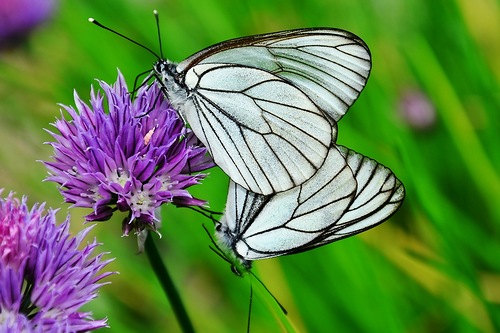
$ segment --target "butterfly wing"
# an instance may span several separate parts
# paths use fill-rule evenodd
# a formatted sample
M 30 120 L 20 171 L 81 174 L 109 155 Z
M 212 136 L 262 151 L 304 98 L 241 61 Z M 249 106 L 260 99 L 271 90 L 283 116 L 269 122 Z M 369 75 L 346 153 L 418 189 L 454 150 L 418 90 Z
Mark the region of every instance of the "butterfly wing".
M 217 163 L 236 183 L 254 192 L 266 195 L 287 190 L 301 184 L 311 177 L 324 161 L 331 141 L 336 139 L 336 123 L 355 100 L 366 83 L 371 67 L 370 53 L 365 43 L 355 35 L 341 30 L 322 28 L 318 29 L 301 29 L 239 38 L 217 44 L 199 52 L 177 65 L 172 75 L 182 88 L 187 91 L 187 100 L 180 103 L 178 108 L 181 114 L 190 124 L 194 132 L 207 147 Z
M 220 230 L 225 230 L 225 235 L 219 236 L 242 260 L 254 260 L 301 252 L 359 233 L 384 221 L 398 209 L 404 197 L 404 187 L 389 169 L 374 161 L 344 147 L 332 147 L 323 167 L 311 179 L 300 186 L 291 190 L 266 197 L 250 193 L 244 189 L 233 184 L 234 195 L 229 196 L 224 217 L 221 222 Z M 245 204 L 252 202 L 252 209 L 246 209 Z
M 186 85 L 192 93 L 185 103 L 179 104 L 178 110 L 187 121 L 196 135 L 205 145 L 213 157 L 216 164 L 235 182 L 256 193 L 267 194 L 284 191 L 301 184 L 312 176 L 323 163 L 331 141 L 336 132 L 317 107 L 304 93 L 288 82 L 268 72 L 250 67 L 216 64 L 194 66 L 188 71 L 185 78 Z
M 358 186 L 355 198 L 343 215 L 341 219 L 336 223 L 336 227 L 326 232 L 318 242 L 314 246 L 318 246 L 332 242 L 339 239 L 348 237 L 380 224 L 394 214 L 402 203 L 405 195 L 405 190 L 403 185 L 390 169 L 367 157 L 345 147 L 339 147 L 340 151 L 345 157 L 347 162 L 355 175 Z
M 185 72 L 201 64 L 232 64 L 258 68 L 274 74 L 290 82 L 303 92 L 323 111 L 334 121 L 338 121 L 355 101 L 366 84 L 371 68 L 371 56 L 367 45 L 357 36 L 349 32 L 337 29 L 326 28 L 295 29 L 293 30 L 243 37 L 219 43 L 198 52 L 180 63 L 177 67 L 178 73 Z
M 313 177 L 302 185 L 287 191 L 270 196 L 264 196 L 249 192 L 237 184 L 231 183 L 225 214 L 221 220 L 217 230 L 218 238 L 244 260 L 253 260 L 272 257 L 295 252 L 304 245 L 312 242 L 326 232 L 342 215 L 353 199 L 356 189 L 356 184 L 353 174 L 339 150 L 331 148 L 323 166 Z

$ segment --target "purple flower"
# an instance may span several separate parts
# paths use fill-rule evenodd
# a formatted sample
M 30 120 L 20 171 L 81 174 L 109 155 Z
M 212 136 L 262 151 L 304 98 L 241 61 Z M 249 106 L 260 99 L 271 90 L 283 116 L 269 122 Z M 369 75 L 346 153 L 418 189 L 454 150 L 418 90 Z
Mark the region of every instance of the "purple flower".
M 47 179 L 61 185 L 60 190 L 66 201 L 80 207 L 88 207 L 93 209 L 92 213 L 86 216 L 87 221 L 101 221 L 108 220 L 116 210 L 130 213 L 122 223 L 123 234 L 127 236 L 132 229 L 137 235 L 147 229 L 157 231 L 155 212 L 160 205 L 170 202 L 179 206 L 201 206 L 207 202 L 192 197 L 186 188 L 199 183 L 206 175 L 202 174 L 191 174 L 214 166 L 213 162 L 192 132 L 184 127 L 184 123 L 170 106 L 157 85 L 143 86 L 138 90 L 136 98 L 132 101 L 123 77 L 120 72 L 117 81 L 113 86 L 98 81 L 106 96 L 108 113 L 105 109 L 103 97 L 92 89 L 91 94 L 90 106 L 86 104 L 75 94 L 76 111 L 73 107 L 62 106 L 73 119 L 69 120 L 59 119 L 53 124 L 61 134 L 51 133 L 57 142 L 50 142 L 54 149 L 54 162 L 45 162 L 50 175 Z
M 90 227 L 73 237 L 69 233 L 69 216 L 61 225 L 56 225 L 55 210 L 49 210 L 45 215 L 44 204 L 37 204 L 30 209 L 26 204 L 26 197 L 20 203 L 11 193 L 6 199 L 0 198 L 0 332 L 80 332 L 106 327 L 106 319 L 94 320 L 89 312 L 78 312 L 79 308 L 96 297 L 98 289 L 105 283 L 98 282 L 113 272 L 97 273 L 112 260 L 102 260 L 103 253 L 92 257 L 92 252 L 98 245 L 95 241 L 78 250 Z
M 425 94 L 419 90 L 412 89 L 404 91 L 399 102 L 399 109 L 401 118 L 411 127 L 418 130 L 423 130 L 431 128 L 435 124 L 436 118 L 436 112 L 434 106 Z
M 0 49 L 4 48 L 11 45 L 15 45 L 24 40 L 32 30 L 45 21 L 52 15 L 56 6 L 56 0 L 2 0 L 0 3 Z

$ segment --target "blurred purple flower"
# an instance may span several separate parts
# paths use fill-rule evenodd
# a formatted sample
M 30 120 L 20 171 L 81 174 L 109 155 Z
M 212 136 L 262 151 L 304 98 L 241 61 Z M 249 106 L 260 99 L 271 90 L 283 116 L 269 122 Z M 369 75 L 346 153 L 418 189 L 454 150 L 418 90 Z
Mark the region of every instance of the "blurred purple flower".
M 102 260 L 103 252 L 92 257 L 92 252 L 98 245 L 95 241 L 78 250 L 90 228 L 85 229 L 74 237 L 69 234 L 69 216 L 61 225 L 56 225 L 55 210 L 49 210 L 45 215 L 43 203 L 28 209 L 25 196 L 21 202 L 13 197 L 12 192 L 6 199 L 0 198 L 0 332 L 83 332 L 107 326 L 107 319 L 94 320 L 89 312 L 78 312 L 79 308 L 96 297 L 98 289 L 106 283 L 98 281 L 114 273 L 110 272 L 100 273 L 98 272 L 112 260 Z
M 109 113 L 106 113 L 102 95 L 91 90 L 90 106 L 86 105 L 75 92 L 76 111 L 73 107 L 63 106 L 72 118 L 71 120 L 59 119 L 53 124 L 61 134 L 51 133 L 57 142 L 50 142 L 54 149 L 54 162 L 45 162 L 50 174 L 47 180 L 53 181 L 61 185 L 60 190 L 66 201 L 80 207 L 88 207 L 93 209 L 92 213 L 86 216 L 87 221 L 101 221 L 108 220 L 115 210 L 129 212 L 122 225 L 123 234 L 127 236 L 131 230 L 139 234 L 147 229 L 156 231 L 158 221 L 155 215 L 156 209 L 165 203 L 172 203 L 179 206 L 201 206 L 207 202 L 192 197 L 186 188 L 199 183 L 206 175 L 202 174 L 190 174 L 212 167 L 214 163 L 192 132 L 184 127 L 184 123 L 170 106 L 157 85 L 143 86 L 138 90 L 136 98 L 132 101 L 123 77 L 120 72 L 117 81 L 112 87 L 103 81 L 98 81 L 106 96 Z
M 407 124 L 416 129 L 422 130 L 430 128 L 434 125 L 436 118 L 436 112 L 434 107 L 426 95 L 420 91 L 415 89 L 411 89 L 403 92 L 399 104 L 400 115 Z
M 57 1 L 55 0 L 0 0 L 0 49 L 17 44 L 24 40 L 29 34 L 29 33 L 39 25 L 50 18 L 55 9 Z

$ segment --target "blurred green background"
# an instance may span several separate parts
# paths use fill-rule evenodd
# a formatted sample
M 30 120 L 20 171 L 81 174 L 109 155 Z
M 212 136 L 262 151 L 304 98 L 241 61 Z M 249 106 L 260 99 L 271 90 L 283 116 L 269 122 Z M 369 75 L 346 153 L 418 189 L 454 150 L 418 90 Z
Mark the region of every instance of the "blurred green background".
M 140 48 L 86 22 L 90 16 L 157 50 L 157 39 L 152 9 L 159 10 L 164 50 L 171 60 L 179 61 L 209 45 L 229 38 L 294 28 L 321 26 L 342 28 L 358 34 L 371 48 L 374 68 L 363 94 L 339 124 L 339 142 L 390 167 L 405 185 L 407 193 L 403 207 L 389 221 L 366 233 L 302 254 L 256 262 L 253 269 L 289 312 L 288 319 L 298 332 L 500 332 L 500 173 L 500 6 L 497 0 L 324 1 L 265 1 L 183 0 L 161 1 L 75 0 L 62 3 L 52 20 L 33 34 L 26 46 L 0 54 L 0 187 L 30 196 L 28 202 L 47 201 L 51 207 L 61 207 L 61 220 L 68 212 L 54 184 L 40 182 L 47 174 L 39 160 L 47 160 L 52 152 L 44 142 L 52 139 L 43 129 L 60 116 L 58 103 L 73 104 L 73 88 L 87 101 L 91 84 L 96 86 L 95 78 L 114 83 L 119 67 L 131 87 L 137 74 L 150 68 L 155 58 Z M 201 225 L 211 226 L 210 220 L 185 209 L 164 208 L 162 238 L 157 242 L 198 332 L 245 332 L 249 290 L 248 281 L 232 274 L 228 265 L 208 249 L 210 242 Z M 121 215 L 98 225 L 92 232 L 116 260 L 109 268 L 120 272 L 85 309 L 93 312 L 96 318 L 108 317 L 111 328 L 103 332 L 177 332 L 181 331 L 144 255 L 137 254 L 135 237 L 121 238 Z M 252 332 L 279 332 L 285 330 L 268 295 L 255 296 L 252 317 Z M 192 190 L 199 197 L 209 200 L 213 210 L 223 210 L 228 180 L 219 170 L 213 169 L 204 184 Z M 430 116 L 430 122 L 420 126 L 402 115 L 402 109 L 416 106 L 416 118 Z M 82 217 L 90 211 L 71 209 L 74 230 L 82 228 Z

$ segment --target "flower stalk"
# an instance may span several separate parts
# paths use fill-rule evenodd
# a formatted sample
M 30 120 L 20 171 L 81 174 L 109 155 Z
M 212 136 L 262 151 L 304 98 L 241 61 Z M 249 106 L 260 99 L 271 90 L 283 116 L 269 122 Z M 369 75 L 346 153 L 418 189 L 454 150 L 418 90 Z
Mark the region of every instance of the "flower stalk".
M 181 328 L 184 333 L 193 333 L 195 332 L 186 310 L 182 302 L 181 298 L 165 265 L 160 256 L 151 234 L 146 237 L 145 246 L 145 251 L 146 253 L 152 268 L 156 275 L 173 309 L 178 322 Z

